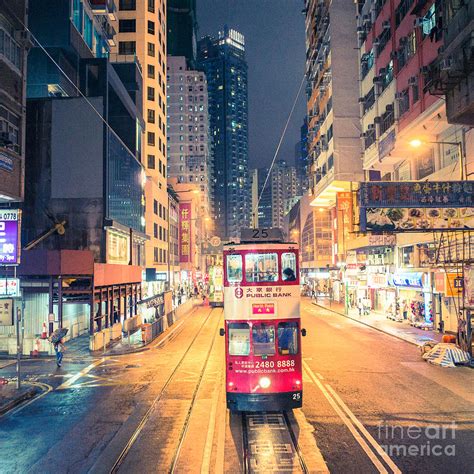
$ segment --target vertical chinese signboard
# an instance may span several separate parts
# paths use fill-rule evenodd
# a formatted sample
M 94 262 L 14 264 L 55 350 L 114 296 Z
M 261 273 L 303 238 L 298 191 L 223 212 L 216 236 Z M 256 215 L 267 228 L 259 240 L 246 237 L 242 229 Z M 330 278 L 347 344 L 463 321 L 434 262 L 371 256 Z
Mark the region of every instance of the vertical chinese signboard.
M 337 232 L 338 254 L 343 256 L 345 253 L 345 247 L 350 238 L 350 233 L 352 229 L 352 192 L 339 192 L 336 199 L 337 207 L 337 217 L 338 227 Z
M 191 250 L 191 216 L 192 204 L 189 202 L 184 202 L 179 204 L 179 211 L 180 215 L 179 222 L 179 253 L 180 263 L 192 263 Z
M 0 265 L 15 265 L 19 263 L 18 246 L 19 224 L 19 210 L 0 210 Z

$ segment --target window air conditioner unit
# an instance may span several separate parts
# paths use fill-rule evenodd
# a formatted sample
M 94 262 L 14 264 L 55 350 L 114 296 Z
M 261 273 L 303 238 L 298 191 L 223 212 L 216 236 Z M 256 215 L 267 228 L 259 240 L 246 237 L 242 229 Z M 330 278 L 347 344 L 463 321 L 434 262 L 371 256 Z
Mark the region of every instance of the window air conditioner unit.
M 398 51 L 391 51 L 390 54 L 390 59 L 393 60 L 397 59 L 398 57 Z
M 370 15 L 366 15 L 368 14 L 364 15 L 363 15 L 362 19 L 365 24 L 371 23 L 371 19 Z
M 414 26 L 417 27 L 422 27 L 424 23 L 425 19 L 422 17 L 418 18 L 417 17 L 414 21 Z
M 377 48 L 378 47 L 380 46 L 380 40 L 377 39 L 373 41 L 373 47 Z
M 375 124 L 369 124 L 367 128 L 368 128 L 369 131 L 373 131 L 375 128 Z
M 412 86 L 417 85 L 418 81 L 418 80 L 417 76 L 413 76 L 408 79 L 408 85 Z
M 368 133 L 364 132 L 360 134 L 360 138 L 363 139 L 367 138 L 367 134 Z
M 386 30 L 390 29 L 391 27 L 390 21 L 386 20 L 388 21 L 384 21 L 382 25 L 383 29 Z
M 381 122 L 381 118 L 382 117 L 378 116 L 374 118 L 374 124 L 380 124 Z
M 428 74 L 429 72 L 429 67 L 427 66 L 422 66 L 420 69 L 420 73 L 423 74 Z
M 373 78 L 373 82 L 376 86 L 378 84 L 382 84 L 383 80 L 384 79 L 380 76 L 376 76 Z
M 386 72 L 386 68 L 380 68 L 379 72 L 379 76 L 383 76 L 386 75 L 387 71 Z
M 392 104 L 388 104 L 386 107 L 386 111 L 389 112 L 393 112 L 394 110 L 394 105 Z
M 365 97 L 360 97 L 358 100 L 359 103 L 365 103 Z
M 365 28 L 363 26 L 359 26 L 358 28 L 357 26 L 357 34 L 359 35 L 363 35 L 365 32 Z
M 401 92 L 396 92 L 395 95 L 395 99 L 400 100 L 403 98 L 404 94 Z
M 408 41 L 408 38 L 406 36 L 402 36 L 401 38 L 400 36 L 399 42 L 400 46 L 401 46 L 405 45 Z

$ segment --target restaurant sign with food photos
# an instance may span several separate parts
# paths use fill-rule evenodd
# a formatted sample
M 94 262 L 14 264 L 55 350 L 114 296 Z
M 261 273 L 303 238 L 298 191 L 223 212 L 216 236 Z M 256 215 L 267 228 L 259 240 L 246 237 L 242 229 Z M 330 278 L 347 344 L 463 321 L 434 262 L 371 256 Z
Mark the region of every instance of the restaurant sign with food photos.
M 434 181 L 430 182 L 369 182 L 361 183 L 359 191 L 360 215 L 360 231 L 377 232 L 393 232 L 474 229 L 474 183 L 457 181 Z

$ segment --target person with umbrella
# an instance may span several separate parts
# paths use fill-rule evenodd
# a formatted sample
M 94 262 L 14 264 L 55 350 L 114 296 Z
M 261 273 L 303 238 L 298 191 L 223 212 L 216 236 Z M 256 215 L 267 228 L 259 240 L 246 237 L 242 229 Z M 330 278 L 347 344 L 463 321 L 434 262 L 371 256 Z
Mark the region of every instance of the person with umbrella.
M 68 328 L 58 328 L 50 335 L 50 340 L 53 344 L 54 349 L 56 354 L 56 362 L 58 367 L 61 367 L 63 357 L 63 353 L 66 349 L 66 346 L 64 344 L 64 338 L 68 331 Z

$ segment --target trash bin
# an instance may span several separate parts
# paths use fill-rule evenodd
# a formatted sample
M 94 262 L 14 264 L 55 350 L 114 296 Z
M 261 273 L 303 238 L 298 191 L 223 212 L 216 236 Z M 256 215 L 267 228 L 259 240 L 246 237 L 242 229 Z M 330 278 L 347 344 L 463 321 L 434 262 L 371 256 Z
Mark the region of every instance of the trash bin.
M 152 324 L 148 323 L 144 323 L 141 327 L 142 333 L 142 341 L 145 343 L 147 343 L 151 341 L 152 339 Z

